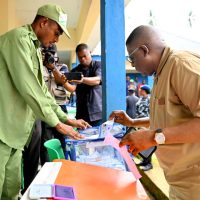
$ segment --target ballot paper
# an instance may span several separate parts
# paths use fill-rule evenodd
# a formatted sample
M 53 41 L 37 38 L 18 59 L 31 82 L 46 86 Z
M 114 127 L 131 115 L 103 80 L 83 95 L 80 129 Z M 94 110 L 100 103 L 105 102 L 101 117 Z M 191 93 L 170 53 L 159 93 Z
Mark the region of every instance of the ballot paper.
M 103 123 L 100 128 L 101 128 L 101 132 L 102 136 L 106 136 L 109 132 L 110 134 L 114 124 L 114 117 L 113 120 L 109 120 Z
M 147 195 L 144 189 L 141 185 L 141 182 L 138 180 L 142 177 L 141 176 L 134 162 L 130 156 L 126 148 L 126 146 L 120 147 L 119 146 L 119 140 L 114 137 L 113 136 L 109 131 L 110 131 L 110 128 L 107 128 L 104 142 L 105 144 L 113 146 L 121 155 L 125 161 L 129 169 L 133 174 L 136 180 L 136 189 L 137 195 L 139 198 L 140 199 L 147 199 Z M 110 121 L 109 126 L 111 123 Z
M 130 155 L 127 150 L 126 146 L 120 147 L 119 146 L 119 140 L 112 136 L 113 135 L 109 133 L 109 129 L 108 131 L 107 129 L 105 138 L 104 142 L 105 144 L 113 146 L 121 155 L 125 161 L 129 169 L 133 174 L 136 180 L 137 180 L 142 177 L 141 176 L 133 160 L 130 156 Z
M 92 128 L 88 128 L 83 130 L 79 130 L 79 133 L 85 136 L 84 137 L 82 140 L 92 139 L 96 139 L 99 138 L 99 128 L 95 127 L 90 127 Z

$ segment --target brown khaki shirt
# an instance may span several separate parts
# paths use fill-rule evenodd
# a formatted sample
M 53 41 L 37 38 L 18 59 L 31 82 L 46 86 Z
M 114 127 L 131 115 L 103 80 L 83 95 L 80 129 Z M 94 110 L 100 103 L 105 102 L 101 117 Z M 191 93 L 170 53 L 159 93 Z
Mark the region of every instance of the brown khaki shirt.
M 195 117 L 200 117 L 200 56 L 194 53 L 183 51 L 173 51 L 168 47 L 166 47 L 157 70 L 151 95 L 150 112 L 150 123 L 151 129 L 163 128 L 177 125 L 187 121 Z M 178 193 L 176 198 L 181 199 L 195 199 L 196 197 L 192 198 L 193 192 L 200 197 L 200 143 L 186 143 L 184 144 L 180 144 L 160 145 L 157 150 L 156 154 L 163 169 L 167 180 L 169 184 L 175 186 L 173 189 Z M 179 187 L 176 187 L 177 185 L 183 188 L 191 187 L 189 194 L 187 189 L 180 192 Z M 179 132 L 181 138 L 181 131 L 180 133 Z M 192 185 L 190 184 L 192 180 Z M 192 127 L 191 132 L 192 134 Z

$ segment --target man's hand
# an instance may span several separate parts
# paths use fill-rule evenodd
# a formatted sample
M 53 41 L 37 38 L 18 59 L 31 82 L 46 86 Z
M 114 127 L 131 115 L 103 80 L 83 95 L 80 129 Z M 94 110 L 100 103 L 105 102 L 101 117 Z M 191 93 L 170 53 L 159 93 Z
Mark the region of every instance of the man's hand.
M 136 119 L 133 119 L 128 116 L 125 111 L 121 110 L 116 110 L 112 112 L 109 117 L 109 120 L 112 120 L 114 117 L 114 121 L 128 127 L 147 127 L 148 129 L 149 125 L 149 117 L 140 118 Z
M 54 63 L 49 63 L 45 62 L 43 63 L 46 68 L 52 70 L 56 67 Z
M 70 119 L 69 118 L 66 122 L 66 124 L 71 125 L 71 126 L 76 127 L 81 129 L 85 129 L 91 127 L 91 125 L 90 125 L 85 121 L 81 119 L 76 120 Z
M 74 130 L 72 126 L 67 125 L 63 123 L 58 123 L 55 127 L 57 131 L 64 135 L 66 135 L 73 139 L 77 140 L 79 139 L 83 139 L 84 137 L 84 136 L 80 134 L 76 131 Z
M 114 117 L 114 121 L 121 124 L 125 126 L 130 126 L 130 125 L 133 120 L 122 110 L 116 110 L 112 112 L 109 117 L 109 120 L 112 120 Z
M 67 81 L 67 79 L 65 75 L 63 74 L 61 74 L 60 78 L 60 82 L 63 86 Z
M 142 130 L 131 132 L 123 137 L 121 141 L 120 142 L 119 146 L 121 147 L 125 145 L 127 145 L 129 146 L 128 151 L 135 156 L 140 152 L 153 146 L 155 146 L 157 145 L 154 139 L 155 131 L 144 129 L 146 130 Z

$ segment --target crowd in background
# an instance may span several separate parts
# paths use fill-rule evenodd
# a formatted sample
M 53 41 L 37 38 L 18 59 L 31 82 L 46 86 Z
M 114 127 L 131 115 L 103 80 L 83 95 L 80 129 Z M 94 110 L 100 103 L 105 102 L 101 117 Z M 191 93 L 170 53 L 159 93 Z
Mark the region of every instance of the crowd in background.
M 150 109 L 149 110 L 150 100 L 150 94 L 151 90 L 149 85 L 146 84 L 146 80 L 144 79 L 140 82 L 138 81 L 138 77 L 135 77 L 135 79 L 131 79 L 127 74 L 126 79 L 126 89 L 127 93 L 126 100 L 126 112 L 130 118 L 131 117 L 133 119 L 147 117 L 149 117 Z M 147 158 L 142 160 L 140 163 L 138 163 L 139 166 L 142 170 L 147 171 L 153 168 L 151 161 L 151 156 Z

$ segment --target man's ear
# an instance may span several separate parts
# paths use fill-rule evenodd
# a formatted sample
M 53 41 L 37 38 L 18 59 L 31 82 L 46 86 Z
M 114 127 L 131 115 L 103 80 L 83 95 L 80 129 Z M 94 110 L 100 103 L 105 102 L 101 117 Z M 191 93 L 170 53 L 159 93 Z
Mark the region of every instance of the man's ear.
M 144 56 L 148 55 L 149 54 L 149 50 L 147 46 L 145 45 L 141 45 L 140 47 L 143 51 L 144 52 Z
M 43 17 L 41 20 L 40 25 L 41 28 L 45 27 L 48 22 L 48 18 Z

